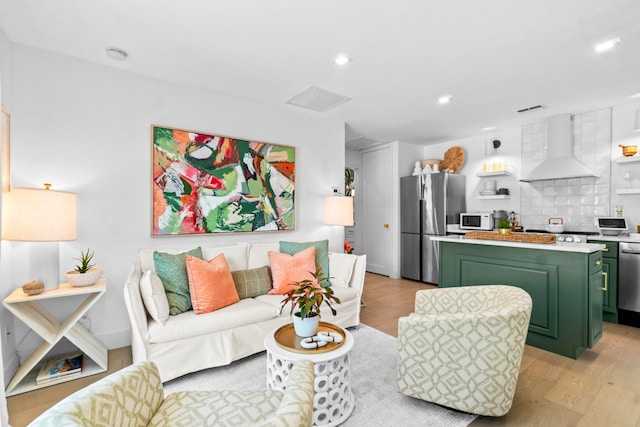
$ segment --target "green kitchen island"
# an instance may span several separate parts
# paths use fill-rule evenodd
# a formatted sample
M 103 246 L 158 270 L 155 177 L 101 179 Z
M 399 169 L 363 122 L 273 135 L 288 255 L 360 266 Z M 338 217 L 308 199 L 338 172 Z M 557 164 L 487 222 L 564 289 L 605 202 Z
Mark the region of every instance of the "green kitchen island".
M 602 334 L 602 288 L 603 284 L 602 265 L 602 244 L 580 243 L 535 244 L 503 241 L 471 239 L 460 236 L 443 236 L 431 238 L 439 243 L 439 273 L 440 287 L 446 287 L 503 284 L 517 286 L 528 292 L 532 298 L 533 304 L 530 324 L 526 343 L 545 350 L 575 359 L 599 340 Z

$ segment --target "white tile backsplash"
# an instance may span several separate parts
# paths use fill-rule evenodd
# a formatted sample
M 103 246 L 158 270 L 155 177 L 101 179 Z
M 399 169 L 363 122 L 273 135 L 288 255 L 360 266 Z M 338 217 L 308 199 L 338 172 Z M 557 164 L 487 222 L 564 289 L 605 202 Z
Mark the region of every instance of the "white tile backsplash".
M 562 217 L 569 230 L 591 230 L 595 228 L 595 217 L 609 215 L 611 170 L 611 107 L 600 110 L 574 115 L 573 144 L 574 157 L 593 170 L 599 177 L 564 179 L 522 183 L 520 219 L 525 228 L 544 228 L 550 217 Z M 546 157 L 546 122 L 522 126 L 522 148 L 521 155 L 522 173 L 525 177 L 530 170 Z

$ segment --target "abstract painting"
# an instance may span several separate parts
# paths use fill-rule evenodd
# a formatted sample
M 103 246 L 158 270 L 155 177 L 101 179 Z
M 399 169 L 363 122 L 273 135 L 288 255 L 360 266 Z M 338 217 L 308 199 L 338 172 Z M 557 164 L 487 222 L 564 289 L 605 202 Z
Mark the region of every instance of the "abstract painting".
M 152 125 L 153 161 L 153 236 L 241 232 L 282 231 L 295 229 L 295 147 L 207 134 Z

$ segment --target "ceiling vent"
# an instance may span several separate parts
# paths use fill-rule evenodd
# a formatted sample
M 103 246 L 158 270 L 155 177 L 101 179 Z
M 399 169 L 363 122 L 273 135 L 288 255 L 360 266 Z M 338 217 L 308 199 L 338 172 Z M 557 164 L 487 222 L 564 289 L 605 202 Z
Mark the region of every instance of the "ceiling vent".
M 518 110 L 516 111 L 521 114 L 526 113 L 532 112 L 540 109 L 544 109 L 546 107 L 543 105 L 534 105 L 536 106 L 532 106 Z
M 301 107 L 324 113 L 338 106 L 351 100 L 351 98 L 338 94 L 330 92 L 314 86 L 310 86 L 299 94 L 290 99 L 287 103 L 290 104 Z

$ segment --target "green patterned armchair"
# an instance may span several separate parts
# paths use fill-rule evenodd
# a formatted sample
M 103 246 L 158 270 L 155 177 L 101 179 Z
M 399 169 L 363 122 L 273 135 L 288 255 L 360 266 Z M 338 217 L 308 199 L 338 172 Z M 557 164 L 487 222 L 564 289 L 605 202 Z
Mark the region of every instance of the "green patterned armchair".
M 399 319 L 398 342 L 398 367 L 397 378 L 398 390 L 403 394 L 459 410 L 480 415 L 502 416 L 510 410 L 513 400 L 532 308 L 532 300 L 528 293 L 519 288 L 503 285 L 486 285 L 425 290 L 416 292 L 415 313 Z
M 310 360 L 301 360 L 294 365 L 288 379 L 286 391 L 204 391 L 171 393 L 165 398 L 157 367 L 153 362 L 143 362 L 129 366 L 71 395 L 55 405 L 31 423 L 30 426 L 81 426 L 85 427 L 162 426 L 257 426 L 288 427 L 312 426 L 314 383 L 314 366 Z

